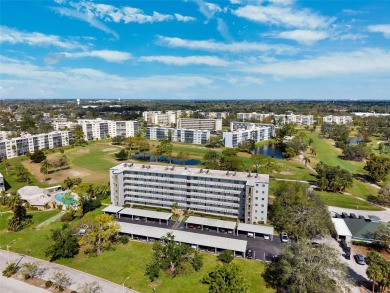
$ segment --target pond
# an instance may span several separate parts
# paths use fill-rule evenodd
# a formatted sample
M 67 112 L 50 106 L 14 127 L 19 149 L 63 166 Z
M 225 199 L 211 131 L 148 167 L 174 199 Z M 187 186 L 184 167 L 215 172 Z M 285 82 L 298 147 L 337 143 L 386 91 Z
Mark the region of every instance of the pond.
M 198 165 L 201 163 L 200 160 L 193 159 L 187 160 L 184 161 L 176 158 L 171 158 L 171 162 L 170 163 L 180 165 L 188 165 L 193 166 Z M 149 154 L 139 153 L 140 154 L 133 155 L 132 158 L 138 160 L 150 162 L 156 162 L 156 159 L 153 155 Z M 169 161 L 165 156 L 160 156 L 157 159 L 158 159 L 158 163 L 159 162 L 169 163 Z
M 359 144 L 362 140 L 361 138 L 357 137 L 351 137 L 349 138 L 348 139 L 348 144 L 351 145 L 355 145 Z
M 273 144 L 271 145 L 264 145 L 257 148 L 254 152 L 255 154 L 259 154 L 270 157 L 279 159 L 283 159 L 284 157 L 282 148 L 279 147 Z

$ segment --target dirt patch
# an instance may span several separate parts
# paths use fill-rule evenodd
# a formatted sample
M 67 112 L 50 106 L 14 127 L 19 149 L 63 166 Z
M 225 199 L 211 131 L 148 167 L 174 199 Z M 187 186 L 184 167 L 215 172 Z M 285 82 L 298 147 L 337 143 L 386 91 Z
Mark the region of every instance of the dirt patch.
M 371 251 L 377 251 L 371 248 L 366 247 L 357 245 L 352 245 L 354 253 L 359 254 L 361 254 L 365 256 Z M 378 251 L 382 257 L 383 257 L 388 261 L 390 261 L 390 251 L 389 251 L 383 250 L 385 251 Z
M 294 173 L 289 171 L 283 171 L 281 172 L 280 173 L 280 174 L 287 175 L 294 175 Z
M 117 151 L 117 148 L 106 148 L 102 151 L 104 152 L 108 152 Z
M 91 151 L 89 149 L 83 148 L 79 148 L 81 149 L 77 150 L 77 153 L 85 153 L 83 154 L 88 153 Z

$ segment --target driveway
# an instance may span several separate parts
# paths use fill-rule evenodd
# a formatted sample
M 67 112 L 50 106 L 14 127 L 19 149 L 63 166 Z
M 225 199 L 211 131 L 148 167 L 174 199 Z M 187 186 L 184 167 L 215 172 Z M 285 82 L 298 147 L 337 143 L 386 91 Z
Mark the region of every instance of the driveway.
M 79 286 L 80 286 L 88 282 L 88 283 L 96 281 L 102 289 L 103 292 L 117 292 L 136 293 L 138 292 L 130 289 L 123 291 L 123 287 L 120 285 L 87 273 L 80 271 L 64 266 L 39 259 L 17 253 L 9 252 L 10 261 L 15 263 L 19 266 L 24 263 L 29 262 L 38 262 L 40 267 L 44 269 L 43 274 L 39 277 L 42 279 L 47 280 L 56 272 L 60 270 L 68 274 L 73 283 L 68 287 L 72 290 L 77 290 Z M 1 272 L 7 265 L 8 259 L 8 252 L 0 249 L 0 268 Z M 11 281 L 7 282 L 7 286 L 13 286 L 15 282 Z M 20 291 L 6 291 L 0 290 L 0 292 L 18 292 Z M 31 292 L 35 293 L 35 291 L 26 290 L 21 292 Z M 47 291 L 36 291 L 38 293 Z M 19 281 L 15 280 L 19 285 Z M 24 287 L 22 284 L 20 288 Z

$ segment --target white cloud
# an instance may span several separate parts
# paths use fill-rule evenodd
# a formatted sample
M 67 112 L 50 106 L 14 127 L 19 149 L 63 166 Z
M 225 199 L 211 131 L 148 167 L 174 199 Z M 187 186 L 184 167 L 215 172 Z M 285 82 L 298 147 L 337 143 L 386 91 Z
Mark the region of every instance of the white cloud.
M 218 66 L 226 66 L 230 63 L 218 57 L 210 56 L 188 56 L 184 57 L 174 56 L 145 56 L 140 58 L 140 61 L 149 62 L 159 62 L 164 63 L 170 65 L 182 66 L 191 65 L 197 65 Z
M 118 39 L 119 35 L 114 31 L 109 28 L 104 24 L 97 19 L 92 15 L 86 15 L 78 11 L 66 8 L 56 7 L 52 7 L 53 10 L 61 15 L 70 17 L 78 19 L 88 23 L 93 27 L 94 27 L 108 34 L 110 34 L 114 36 L 114 37 Z
M 385 72 L 390 73 L 390 51 L 378 49 L 367 48 L 356 51 L 336 53 L 317 57 L 298 60 L 276 62 L 263 65 L 247 66 L 241 67 L 238 71 L 257 73 L 282 78 L 311 78 L 325 76 L 332 76 L 342 74 L 378 73 Z
M 21 44 L 27 44 L 31 46 L 52 46 L 69 49 L 79 48 L 83 48 L 83 46 L 77 42 L 68 40 L 64 40 L 60 37 L 55 35 L 46 35 L 42 33 L 36 32 L 25 32 L 21 31 L 5 26 L 0 26 L 1 33 L 0 36 L 0 43 Z
M 93 51 L 79 52 L 75 52 L 71 53 L 67 52 L 60 53 L 63 57 L 68 58 L 76 58 L 93 57 L 102 59 L 108 62 L 111 62 L 120 63 L 124 61 L 128 60 L 132 58 L 132 56 L 130 53 L 117 51 L 107 50 L 95 50 Z
M 229 31 L 229 29 L 226 23 L 225 22 L 222 18 L 217 18 L 217 29 L 218 31 L 224 39 L 228 41 L 232 41 L 233 39 Z
M 312 29 L 325 28 L 335 21 L 335 18 L 328 18 L 317 14 L 308 9 L 297 9 L 288 5 L 271 4 L 267 6 L 261 6 L 247 5 L 239 8 L 233 11 L 236 16 L 257 22 L 267 24 L 306 29 Z
M 382 33 L 383 34 L 385 38 L 390 38 L 390 24 L 382 24 L 378 25 L 372 25 L 368 26 L 367 30 L 370 32 Z
M 2 84 L 3 88 L 3 97 L 11 97 L 20 96 L 40 98 L 53 98 L 75 96 L 81 96 L 85 98 L 112 97 L 114 92 L 115 97 L 137 97 L 142 96 L 147 97 L 153 91 L 170 97 L 174 92 L 186 89 L 209 86 L 213 85 L 213 80 L 207 77 L 196 75 L 153 75 L 142 77 L 127 77 L 106 73 L 98 70 L 87 68 L 73 68 L 53 69 L 50 67 L 41 67 L 25 62 L 0 56 L 0 61 L 2 65 L 0 68 L 0 74 L 3 74 Z
M 219 6 L 217 4 L 211 3 L 201 0 L 191 0 L 194 2 L 198 5 L 199 9 L 199 10 L 208 20 L 212 18 L 214 15 L 215 14 L 223 11 L 223 9 Z
M 295 41 L 299 43 L 310 45 L 321 40 L 323 40 L 329 37 L 328 33 L 324 31 L 301 30 L 300 30 L 295 30 L 291 31 L 286 31 L 275 34 L 270 35 L 277 38 L 287 39 Z
M 175 13 L 174 15 L 177 21 L 185 22 L 194 21 L 197 19 L 194 17 L 186 16 L 180 15 L 182 14 Z
M 364 34 L 357 34 L 359 33 L 353 34 L 355 33 L 344 33 L 346 34 L 341 34 L 332 36 L 331 39 L 334 40 L 342 40 L 340 41 L 349 40 L 355 41 L 359 40 L 362 40 L 368 37 Z
M 226 78 L 226 81 L 231 84 L 237 86 L 247 86 L 250 84 L 255 84 L 260 85 L 258 84 L 263 84 L 264 82 L 261 78 L 250 76 L 230 76 Z
M 227 43 L 217 42 L 213 40 L 190 40 L 172 37 L 158 36 L 157 42 L 161 45 L 169 47 L 178 48 L 183 48 L 195 50 L 201 50 L 217 52 L 229 52 L 233 53 L 252 52 L 260 52 L 273 51 L 277 54 L 286 53 L 292 53 L 298 50 L 290 46 L 282 45 L 270 45 L 261 43 L 251 42 L 239 42 Z

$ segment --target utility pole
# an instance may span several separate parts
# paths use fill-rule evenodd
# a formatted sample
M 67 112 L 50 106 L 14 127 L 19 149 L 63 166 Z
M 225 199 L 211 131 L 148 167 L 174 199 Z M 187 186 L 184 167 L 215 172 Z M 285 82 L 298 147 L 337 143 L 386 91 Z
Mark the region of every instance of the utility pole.
M 122 293 L 125 293 L 125 282 L 130 278 L 130 274 L 124 281 L 122 284 Z
M 10 244 L 16 241 L 16 239 L 13 240 L 6 245 L 7 249 L 8 261 L 8 266 L 10 263 L 10 257 L 9 248 Z

